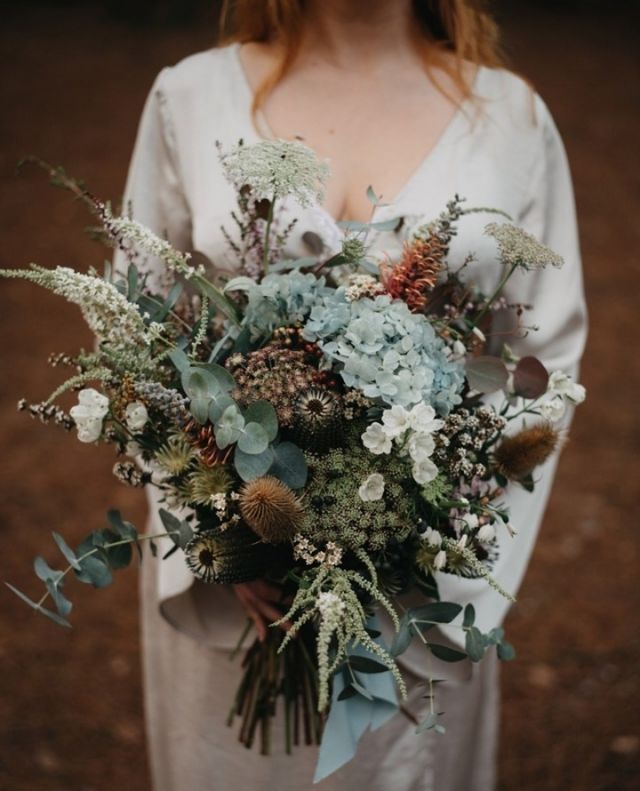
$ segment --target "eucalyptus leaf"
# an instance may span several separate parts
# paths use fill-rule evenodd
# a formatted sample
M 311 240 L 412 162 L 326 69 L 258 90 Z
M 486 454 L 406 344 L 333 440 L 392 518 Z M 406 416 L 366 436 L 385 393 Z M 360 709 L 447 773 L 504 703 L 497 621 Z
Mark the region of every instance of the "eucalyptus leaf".
M 400 217 L 396 217 L 385 221 L 380 221 L 371 223 L 370 226 L 372 229 L 380 231 L 394 231 L 398 228 L 402 221 Z
M 269 443 L 276 439 L 278 429 L 278 423 L 277 412 L 271 403 L 265 400 L 258 400 L 249 405 L 244 414 L 246 423 L 255 422 L 259 424 L 265 429 Z
M 169 358 L 178 372 L 181 374 L 191 366 L 191 362 L 185 352 L 180 347 L 174 347 L 168 354 Z
M 57 584 L 63 575 L 62 571 L 51 569 L 46 562 L 40 555 L 34 559 L 34 570 L 39 579 L 46 583 L 49 579 L 50 580 Z
M 290 442 L 284 442 L 273 448 L 274 460 L 269 472 L 294 490 L 303 487 L 306 483 L 308 471 L 306 461 L 302 450 L 297 446 Z
M 107 587 L 112 581 L 112 573 L 106 563 L 94 555 L 91 555 L 79 560 L 81 571 L 76 573 L 77 578 L 81 581 L 92 585 L 97 588 Z
M 52 534 L 53 538 L 61 552 L 69 564 L 76 570 L 80 570 L 80 566 L 76 554 L 68 545 L 62 536 L 54 531 Z
M 406 651 L 410 644 L 413 636 L 411 630 L 407 613 L 405 613 L 400 620 L 400 627 L 394 638 L 390 648 L 390 652 L 391 656 L 395 657 L 399 656 Z
M 249 277 L 245 276 L 239 276 L 229 280 L 224 287 L 224 292 L 240 290 L 241 291 L 248 291 L 253 289 L 256 285 L 256 281 Z
M 208 418 L 214 426 L 219 420 L 225 410 L 230 406 L 236 406 L 236 405 L 232 398 L 225 393 L 221 393 L 211 398 L 208 404 Z
M 69 615 L 72 609 L 72 604 L 64 595 L 61 590 L 60 586 L 55 583 L 49 578 L 45 583 L 47 589 L 60 615 L 64 618 Z
M 463 627 L 470 627 L 474 625 L 475 619 L 475 610 L 472 604 L 468 603 L 464 610 L 463 623 Z
M 352 655 L 348 657 L 348 661 L 353 670 L 367 674 L 372 674 L 388 672 L 389 668 L 385 665 L 371 658 L 357 655 Z
M 371 185 L 367 187 L 366 193 L 367 199 L 376 207 L 380 201 L 380 198 L 376 194 Z
M 466 364 L 466 373 L 467 379 L 471 388 L 484 394 L 488 394 L 502 389 L 506 386 L 509 374 L 505 364 L 500 358 L 487 355 L 482 355 L 469 359 Z
M 501 627 L 494 627 L 485 637 L 485 642 L 490 645 L 497 645 L 503 641 L 504 635 L 504 629 Z
M 269 440 L 266 430 L 258 423 L 252 422 L 246 424 L 239 437 L 237 443 L 239 448 L 244 452 L 253 455 L 261 454 L 269 445 Z
M 263 453 L 255 455 L 246 454 L 236 446 L 234 457 L 234 462 L 235 468 L 238 474 L 243 481 L 248 482 L 267 473 L 274 462 L 274 454 L 272 448 L 268 447 Z
M 462 610 L 462 606 L 451 602 L 433 602 L 422 606 L 410 609 L 409 614 L 410 620 L 420 623 L 449 623 L 455 619 Z
M 480 662 L 484 656 L 486 645 L 483 635 L 477 627 L 473 626 L 466 630 L 465 643 L 465 649 L 472 662 Z
M 137 540 L 138 536 L 138 532 L 134 526 L 130 522 L 123 520 L 120 511 L 111 508 L 107 513 L 107 519 L 115 532 L 121 539 L 128 539 Z
M 429 643 L 429 649 L 435 657 L 447 662 L 457 662 L 467 658 L 467 654 L 458 650 L 439 644 Z
M 294 260 L 283 260 L 271 265 L 268 270 L 273 273 L 290 271 L 303 268 L 309 268 L 314 267 L 317 263 L 317 258 L 313 257 L 306 257 Z
M 346 700 L 359 694 L 353 685 L 349 684 L 348 686 L 344 687 L 338 696 L 337 700 L 340 701 Z
M 497 654 L 499 659 L 503 661 L 512 661 L 516 656 L 516 652 L 514 648 L 510 643 L 503 641 L 497 645 Z
M 352 681 L 351 685 L 356 691 L 360 695 L 368 700 L 373 701 L 373 695 L 362 685 L 356 681 Z
M 236 383 L 233 377 L 226 368 L 214 362 L 210 362 L 199 368 L 197 370 L 205 371 L 208 376 L 214 380 L 218 388 L 225 392 L 231 391 L 236 385 Z
M 71 628 L 71 625 L 65 618 L 54 612 L 33 601 L 27 596 L 8 582 L 4 583 L 12 592 L 33 609 L 59 625 Z

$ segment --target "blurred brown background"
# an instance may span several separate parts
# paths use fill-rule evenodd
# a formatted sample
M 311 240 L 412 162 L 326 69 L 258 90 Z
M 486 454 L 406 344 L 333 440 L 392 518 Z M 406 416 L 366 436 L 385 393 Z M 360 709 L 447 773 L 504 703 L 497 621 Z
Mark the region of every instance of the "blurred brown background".
M 508 1 L 498 7 L 514 66 L 530 78 L 551 107 L 566 143 L 575 179 L 591 315 L 591 335 L 582 373 L 590 398 L 579 410 L 528 577 L 506 626 L 520 657 L 503 670 L 503 735 L 500 762 L 502 790 L 616 791 L 640 787 L 640 603 L 637 524 L 638 372 L 636 349 L 640 191 L 638 173 L 639 110 L 638 3 Z M 63 164 L 102 197 L 119 197 L 143 100 L 158 69 L 213 43 L 213 9 L 198 1 L 112 2 L 20 2 L 2 10 L 0 100 L 0 266 L 12 268 L 34 260 L 43 264 L 100 265 L 105 252 L 81 234 L 88 215 L 66 195 L 49 188 L 43 175 L 30 169 L 16 178 L 14 164 L 26 152 Z M 141 707 L 135 569 L 125 571 L 107 591 L 73 588 L 75 629 L 66 632 L 34 614 L 4 589 L 0 590 L 0 788 L 15 791 L 148 789 Z M 91 341 L 76 311 L 59 299 L 17 282 L 0 285 L 0 488 L 0 577 L 35 595 L 40 590 L 29 565 L 37 552 L 58 563 L 50 532 L 54 528 L 73 542 L 101 524 L 107 507 L 118 507 L 141 528 L 144 520 L 144 497 L 121 486 L 110 476 L 112 454 L 85 447 L 58 429 L 42 427 L 14 411 L 18 397 L 41 400 L 60 382 L 62 373 L 44 365 L 49 351 L 71 351 Z

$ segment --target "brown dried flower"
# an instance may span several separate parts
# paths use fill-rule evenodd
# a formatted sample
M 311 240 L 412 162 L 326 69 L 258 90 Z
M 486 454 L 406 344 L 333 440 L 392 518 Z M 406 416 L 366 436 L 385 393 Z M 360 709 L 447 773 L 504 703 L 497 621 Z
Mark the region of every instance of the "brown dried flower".
M 396 265 L 385 265 L 381 266 L 382 282 L 388 294 L 397 299 L 404 300 L 412 312 L 419 313 L 424 312 L 429 294 L 435 286 L 439 274 L 443 267 L 443 259 L 447 249 L 446 246 L 437 234 L 433 233 L 425 238 L 418 238 L 410 242 L 405 243 L 402 257 Z
M 289 487 L 273 476 L 262 476 L 246 484 L 240 492 L 240 512 L 247 525 L 265 541 L 269 543 L 283 543 L 290 540 L 299 527 L 304 516 L 304 510 L 299 499 Z
M 521 480 L 531 473 L 536 467 L 544 463 L 558 446 L 560 435 L 557 429 L 548 423 L 542 423 L 524 429 L 512 436 L 506 437 L 494 451 L 494 460 L 498 471 L 507 478 L 511 480 Z

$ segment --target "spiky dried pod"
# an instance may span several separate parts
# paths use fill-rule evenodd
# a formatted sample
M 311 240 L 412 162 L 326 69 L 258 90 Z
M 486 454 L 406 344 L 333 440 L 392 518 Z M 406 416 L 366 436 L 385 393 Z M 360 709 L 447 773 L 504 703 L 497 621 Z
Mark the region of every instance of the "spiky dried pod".
M 185 546 L 185 557 L 187 565 L 195 576 L 203 582 L 225 584 L 238 584 L 254 580 L 264 575 L 268 563 L 271 559 L 264 546 L 248 528 L 241 526 L 222 534 L 215 530 L 201 531 Z
M 494 452 L 494 461 L 497 471 L 510 480 L 522 480 L 537 467 L 545 462 L 559 445 L 560 435 L 557 429 L 550 424 L 545 422 L 523 429 L 515 435 L 504 438 Z
M 343 426 L 342 422 L 340 398 L 336 393 L 319 387 L 314 387 L 302 392 L 298 397 L 294 406 L 294 433 L 296 442 L 304 448 L 317 453 L 322 453 L 340 444 L 341 435 Z
M 304 509 L 300 500 L 288 486 L 273 476 L 268 475 L 252 480 L 241 489 L 239 503 L 241 515 L 250 528 L 266 542 L 274 544 L 290 541 L 302 522 L 304 515 Z

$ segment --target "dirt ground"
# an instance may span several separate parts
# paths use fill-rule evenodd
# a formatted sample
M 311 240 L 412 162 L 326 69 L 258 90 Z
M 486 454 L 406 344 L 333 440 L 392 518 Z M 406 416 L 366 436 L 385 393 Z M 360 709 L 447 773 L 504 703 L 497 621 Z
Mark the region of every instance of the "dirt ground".
M 602 19 L 597 4 L 509 3 L 503 15 L 515 66 L 533 81 L 552 109 L 567 146 L 575 178 L 592 326 L 582 377 L 590 396 L 578 414 L 527 579 L 506 626 L 520 658 L 504 668 L 500 786 L 506 791 L 621 791 L 638 787 L 640 764 L 640 605 L 637 509 L 638 495 L 638 369 L 635 350 L 640 202 L 637 154 L 640 76 L 635 46 L 638 17 L 621 1 Z M 67 196 L 49 188 L 35 170 L 15 178 L 14 163 L 27 152 L 64 164 L 103 197 L 119 196 L 142 102 L 158 69 L 210 44 L 212 36 L 207 24 L 130 27 L 84 5 L 58 4 L 56 10 L 23 2 L 4 14 L 0 37 L 0 180 L 0 266 L 11 267 L 34 261 L 83 267 L 102 263 L 103 251 L 81 235 L 88 218 Z M 115 788 L 148 789 L 141 705 L 135 570 L 128 570 L 106 591 L 81 590 L 70 632 L 51 625 L 0 589 L 0 789 L 11 791 L 104 791 Z M 14 410 L 17 398 L 44 399 L 62 376 L 44 364 L 49 351 L 71 351 L 90 340 L 77 313 L 58 299 L 19 283 L 1 285 L 0 498 L 0 577 L 35 595 L 38 590 L 29 562 L 40 551 L 53 563 L 57 555 L 49 536 L 54 528 L 73 542 L 100 524 L 108 507 L 118 507 L 140 526 L 144 518 L 143 498 L 112 479 L 110 451 L 98 453 L 52 427 L 45 429 Z

